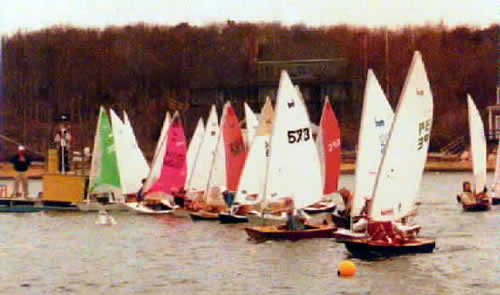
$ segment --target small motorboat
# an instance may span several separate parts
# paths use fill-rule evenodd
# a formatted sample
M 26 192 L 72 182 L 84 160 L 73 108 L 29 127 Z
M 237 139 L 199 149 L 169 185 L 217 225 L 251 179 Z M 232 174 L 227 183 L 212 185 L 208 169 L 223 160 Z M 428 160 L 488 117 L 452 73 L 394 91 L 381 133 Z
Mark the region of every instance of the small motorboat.
M 318 225 L 306 224 L 306 228 L 303 230 L 299 230 L 293 231 L 287 230 L 285 225 L 281 225 L 277 226 L 273 225 L 269 226 L 262 226 L 250 227 L 244 228 L 250 238 L 257 241 L 272 240 L 289 240 L 294 241 L 303 239 L 322 238 L 332 238 L 336 227 L 332 225 Z

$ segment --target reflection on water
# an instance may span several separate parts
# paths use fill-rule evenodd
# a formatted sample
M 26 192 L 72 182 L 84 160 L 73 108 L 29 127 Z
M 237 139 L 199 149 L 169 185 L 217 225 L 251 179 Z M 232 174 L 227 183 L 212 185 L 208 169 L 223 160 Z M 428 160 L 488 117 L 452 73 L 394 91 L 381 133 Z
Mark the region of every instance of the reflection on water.
M 195 222 L 170 216 L 155 217 L 137 215 L 125 212 L 111 213 L 118 223 L 114 226 L 95 226 L 97 213 L 55 212 L 0 214 L 0 262 L 0 289 L 2 294 L 102 294 L 112 292 L 118 294 L 363 294 L 500 294 L 500 230 L 500 206 L 489 212 L 477 213 L 463 213 L 454 198 L 462 180 L 471 174 L 452 173 L 446 174 L 428 173 L 424 177 L 418 221 L 422 226 L 422 235 L 437 237 L 437 249 L 433 254 L 405 256 L 370 262 L 354 260 L 358 267 L 358 273 L 353 279 L 341 279 L 336 276 L 336 265 L 348 257 L 343 245 L 327 239 L 292 242 L 268 242 L 257 244 L 248 241 L 242 225 L 221 225 L 211 222 Z M 353 176 L 344 176 L 341 180 L 343 186 L 352 187 Z M 38 180 L 31 183 L 33 193 L 42 187 Z

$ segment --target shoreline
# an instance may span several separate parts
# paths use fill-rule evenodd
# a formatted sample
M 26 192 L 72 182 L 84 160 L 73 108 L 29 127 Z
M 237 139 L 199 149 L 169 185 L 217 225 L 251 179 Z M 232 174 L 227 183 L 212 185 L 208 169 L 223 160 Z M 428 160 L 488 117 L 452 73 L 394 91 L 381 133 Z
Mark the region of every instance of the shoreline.
M 425 165 L 425 172 L 465 172 L 470 171 L 472 174 L 472 164 L 470 161 L 450 160 L 444 160 L 428 159 Z M 42 179 L 43 174 L 46 172 L 44 163 L 40 162 L 35 162 L 28 171 L 28 179 Z M 7 162 L 0 162 L 0 180 L 9 180 L 14 178 L 15 172 L 11 164 Z M 355 170 L 355 162 L 351 160 L 341 163 L 341 174 L 354 174 Z M 496 159 L 489 159 L 487 169 L 488 173 L 494 171 Z

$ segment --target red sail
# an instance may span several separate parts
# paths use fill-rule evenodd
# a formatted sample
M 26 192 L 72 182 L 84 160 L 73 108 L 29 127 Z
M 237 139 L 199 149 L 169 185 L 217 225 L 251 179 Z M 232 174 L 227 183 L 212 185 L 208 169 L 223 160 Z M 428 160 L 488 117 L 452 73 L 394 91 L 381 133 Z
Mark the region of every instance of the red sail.
M 227 103 L 225 117 L 222 123 L 222 128 L 226 159 L 226 169 L 227 189 L 230 191 L 236 191 L 245 161 L 247 154 L 239 121 L 231 105 Z
M 320 125 L 320 130 L 322 138 L 324 167 L 324 194 L 329 194 L 338 191 L 338 183 L 340 174 L 341 154 L 340 128 L 334 112 L 328 100 L 325 100 L 325 104 L 323 110 Z
M 186 140 L 183 127 L 182 122 L 179 116 L 174 116 L 173 121 L 168 130 L 167 145 L 165 155 L 163 161 L 163 167 L 159 178 L 152 186 L 148 193 L 157 191 L 161 191 L 170 195 L 173 192 L 181 190 L 184 186 L 187 173 L 187 164 L 186 157 L 187 151 L 186 144 Z

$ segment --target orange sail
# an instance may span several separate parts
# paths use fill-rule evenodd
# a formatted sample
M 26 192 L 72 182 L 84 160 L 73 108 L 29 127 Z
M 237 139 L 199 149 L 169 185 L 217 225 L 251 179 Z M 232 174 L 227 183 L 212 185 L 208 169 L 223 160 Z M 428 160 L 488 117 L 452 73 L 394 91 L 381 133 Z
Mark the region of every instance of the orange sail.
M 226 159 L 226 169 L 227 189 L 230 191 L 236 191 L 247 154 L 247 151 L 244 143 L 242 131 L 237 117 L 231 105 L 227 102 L 226 107 L 226 112 L 225 117 L 222 123 L 222 128 Z
M 341 152 L 340 130 L 336 117 L 329 101 L 325 98 L 325 102 L 320 123 L 320 129 L 318 137 L 318 145 L 320 153 L 320 159 L 324 180 L 324 185 L 323 194 L 329 194 L 338 191 L 338 183 L 340 174 Z

